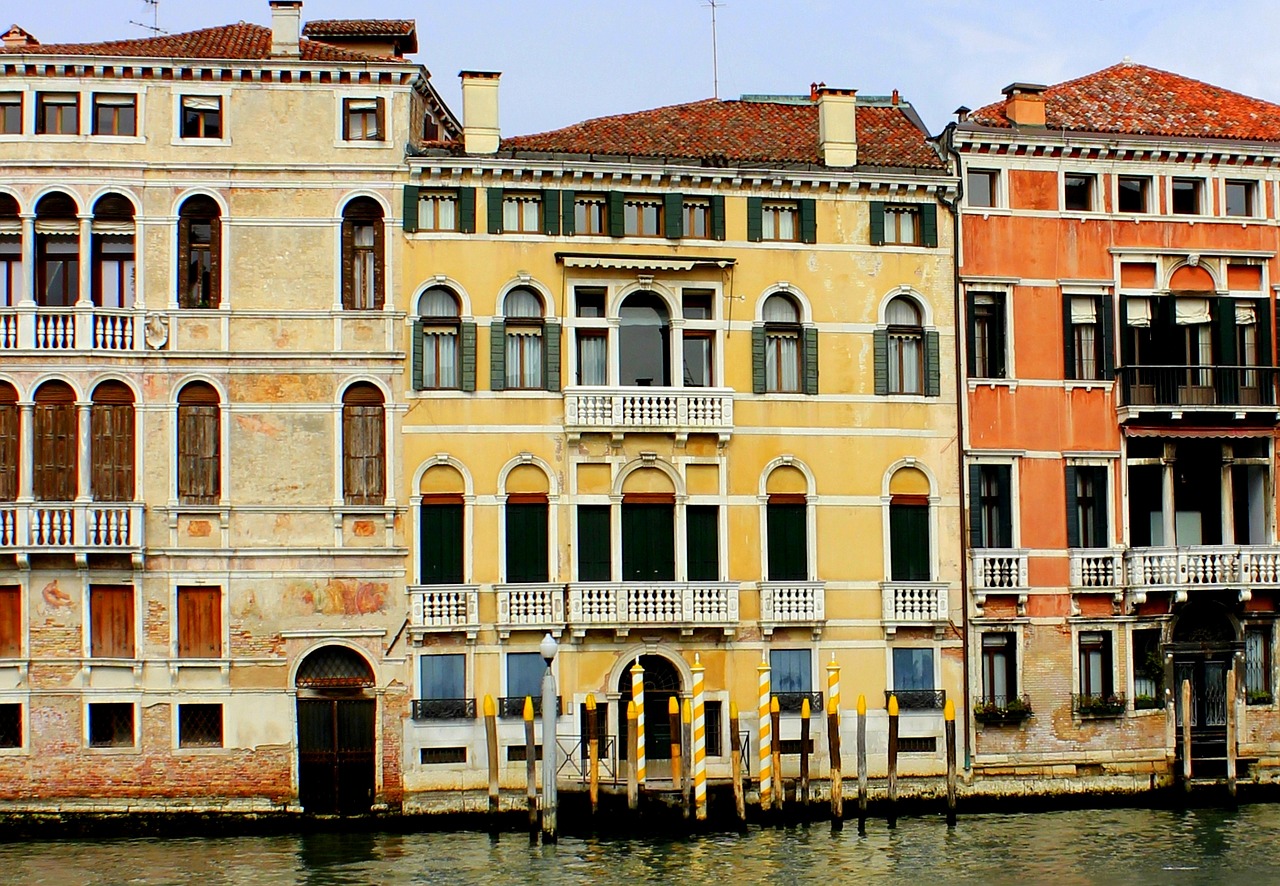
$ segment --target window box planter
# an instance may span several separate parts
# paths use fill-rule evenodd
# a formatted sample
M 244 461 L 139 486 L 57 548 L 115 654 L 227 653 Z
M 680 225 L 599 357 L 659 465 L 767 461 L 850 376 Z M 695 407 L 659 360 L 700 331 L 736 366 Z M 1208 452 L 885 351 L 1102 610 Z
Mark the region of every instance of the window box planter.
M 1159 697 L 1148 695 L 1139 695 L 1134 698 L 1134 710 L 1157 710 L 1163 708 L 1163 702 Z
M 1126 708 L 1125 696 L 1113 694 L 1108 696 L 1080 695 L 1073 696 L 1073 709 L 1081 718 L 1088 719 L 1113 718 L 1122 716 Z
M 1269 691 L 1263 690 L 1252 690 L 1247 693 L 1246 699 L 1247 705 L 1270 705 L 1273 701 L 1273 696 Z
M 994 699 L 976 701 L 973 714 L 975 721 L 987 725 L 1003 725 L 1020 723 L 1032 715 L 1032 711 L 1028 697 L 1023 696 L 1006 699 L 998 697 Z

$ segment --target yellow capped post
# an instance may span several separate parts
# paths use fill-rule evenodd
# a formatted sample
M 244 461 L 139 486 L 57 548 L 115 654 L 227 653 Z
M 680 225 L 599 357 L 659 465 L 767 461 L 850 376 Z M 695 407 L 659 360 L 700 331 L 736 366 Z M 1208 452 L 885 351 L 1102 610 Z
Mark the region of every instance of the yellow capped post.
M 527 722 L 532 722 L 534 719 L 534 708 L 531 696 L 526 696 L 523 711 L 523 719 Z
M 895 717 L 899 715 L 899 704 L 895 694 L 891 694 L 888 703 L 888 715 L 891 717 Z
M 954 722 L 955 718 L 955 706 L 952 699 L 948 698 L 944 705 L 944 721 Z

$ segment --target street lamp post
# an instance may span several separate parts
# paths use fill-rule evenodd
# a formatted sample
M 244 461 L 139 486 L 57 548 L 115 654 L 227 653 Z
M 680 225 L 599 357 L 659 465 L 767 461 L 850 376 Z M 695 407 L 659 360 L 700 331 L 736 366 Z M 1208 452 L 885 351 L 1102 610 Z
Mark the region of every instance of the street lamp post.
M 548 632 L 540 643 L 539 650 L 547 666 L 543 679 L 541 696 L 543 727 L 543 801 L 542 830 L 544 843 L 555 843 L 557 838 L 557 787 L 556 783 L 557 753 L 556 727 L 558 710 L 556 685 L 551 666 L 558 651 L 558 643 Z

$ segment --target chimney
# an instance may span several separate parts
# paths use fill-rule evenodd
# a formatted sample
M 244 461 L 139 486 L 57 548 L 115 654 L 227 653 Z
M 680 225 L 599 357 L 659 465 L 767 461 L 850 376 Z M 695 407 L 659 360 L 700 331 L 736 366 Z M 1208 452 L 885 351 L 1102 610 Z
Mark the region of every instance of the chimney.
M 1029 83 L 1013 83 L 1003 89 L 1002 93 L 1006 96 L 1004 108 L 1005 115 L 1014 125 L 1045 127 L 1046 121 L 1044 93 L 1048 86 Z
M 289 57 L 296 58 L 300 56 L 300 37 L 301 25 L 300 20 L 302 0 L 269 0 L 272 16 L 271 55 L 278 57 Z
M 498 92 L 500 72 L 462 71 L 459 75 L 461 79 L 463 110 L 464 149 L 467 154 L 493 154 L 497 152 L 500 140 Z
M 819 121 L 819 145 L 824 165 L 831 167 L 851 167 L 857 165 L 856 104 L 856 90 L 829 88 L 821 84 L 817 91 L 817 98 Z
M 7 32 L 0 36 L 0 40 L 6 48 L 14 48 L 39 45 L 39 41 L 32 35 L 16 24 L 13 24 Z

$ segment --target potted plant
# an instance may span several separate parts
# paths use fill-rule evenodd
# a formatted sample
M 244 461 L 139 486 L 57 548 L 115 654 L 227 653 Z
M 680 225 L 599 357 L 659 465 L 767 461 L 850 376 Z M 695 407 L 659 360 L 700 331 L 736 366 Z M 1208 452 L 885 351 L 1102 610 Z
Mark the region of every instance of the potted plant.
M 1134 697 L 1134 710 L 1152 710 L 1162 708 L 1162 701 L 1154 695 L 1139 694 Z
M 1119 716 L 1124 712 L 1125 706 L 1124 698 L 1116 694 L 1104 695 L 1086 695 L 1078 696 L 1076 707 L 1077 712 L 1081 717 L 1090 718 L 1113 717 Z
M 1011 697 L 1002 704 L 993 699 L 979 701 L 974 707 L 974 718 L 978 723 L 993 724 L 1019 723 L 1030 716 L 1032 712 L 1029 703 L 1025 698 L 1017 697 Z
M 1266 705 L 1272 703 L 1272 696 L 1270 692 L 1266 690 L 1252 689 L 1247 691 L 1247 704 L 1252 705 Z

